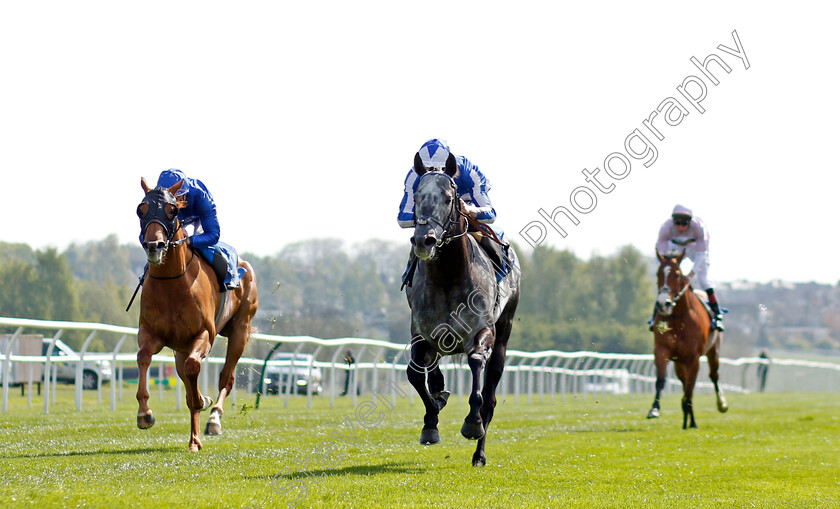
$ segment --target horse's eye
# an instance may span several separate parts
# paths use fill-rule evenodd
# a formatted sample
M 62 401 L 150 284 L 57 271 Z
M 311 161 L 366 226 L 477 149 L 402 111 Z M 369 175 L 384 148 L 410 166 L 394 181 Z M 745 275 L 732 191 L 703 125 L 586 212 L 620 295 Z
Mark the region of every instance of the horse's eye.
M 148 210 L 148 204 L 142 203 L 137 207 L 137 211 L 136 212 L 138 216 L 138 217 L 143 218 L 147 212 Z
M 165 208 L 166 213 L 169 218 L 172 219 L 177 215 L 177 209 L 174 205 L 168 204 L 167 204 Z

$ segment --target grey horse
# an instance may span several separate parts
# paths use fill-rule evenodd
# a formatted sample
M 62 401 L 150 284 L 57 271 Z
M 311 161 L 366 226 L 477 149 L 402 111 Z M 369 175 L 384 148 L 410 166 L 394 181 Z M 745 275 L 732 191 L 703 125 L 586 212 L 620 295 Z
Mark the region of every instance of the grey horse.
M 472 377 L 472 385 L 469 399 L 470 409 L 461 429 L 461 434 L 468 439 L 479 440 L 472 461 L 473 467 L 487 464 L 484 449 L 487 429 L 492 418 L 496 402 L 495 391 L 503 373 L 507 345 L 519 296 L 520 271 L 518 261 L 512 246 L 507 251 L 512 270 L 498 282 L 491 260 L 468 230 L 468 224 L 453 178 L 458 170 L 454 156 L 450 154 L 444 171 L 432 171 L 425 167 L 417 153 L 413 162 L 419 179 L 414 196 L 416 225 L 411 240 L 414 252 L 419 260 L 412 286 L 408 287 L 406 293 L 411 312 L 412 341 L 406 377 L 422 398 L 426 411 L 419 441 L 423 444 L 434 444 L 440 441 L 437 425 L 439 412 L 445 406 L 448 396 L 438 362 L 445 355 L 466 354 Z

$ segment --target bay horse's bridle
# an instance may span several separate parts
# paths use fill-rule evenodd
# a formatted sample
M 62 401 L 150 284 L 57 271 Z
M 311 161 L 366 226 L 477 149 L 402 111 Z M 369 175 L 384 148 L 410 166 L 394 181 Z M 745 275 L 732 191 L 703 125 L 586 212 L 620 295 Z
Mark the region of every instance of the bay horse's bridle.
M 169 247 L 175 247 L 186 241 L 188 237 L 175 241 L 174 238 L 181 226 L 177 211 L 177 201 L 174 195 L 165 187 L 156 187 L 148 192 L 138 207 L 137 213 L 140 218 L 141 226 L 141 238 L 145 238 L 146 231 L 151 224 L 158 224 L 163 228 L 166 234 L 165 242 L 157 242 L 155 248 L 160 249 L 165 253 Z M 176 213 L 171 218 L 166 209 L 166 205 L 171 205 Z M 148 205 L 148 209 L 144 216 L 139 208 L 144 204 Z M 150 244 L 143 240 L 142 242 L 144 249 L 148 252 Z
M 664 290 L 668 289 L 668 297 L 662 304 L 666 309 L 670 309 L 672 306 L 675 307 L 679 301 L 683 298 L 690 287 L 690 276 L 679 274 L 680 282 L 684 281 L 684 284 L 681 289 L 674 295 L 671 294 L 672 290 L 668 284 L 667 275 L 664 276 L 666 280 L 660 288 L 660 295 L 664 293 Z M 678 264 L 675 268 L 679 269 Z
M 187 241 L 187 236 L 177 241 L 173 240 L 181 226 L 177 211 L 177 201 L 167 187 L 157 187 L 147 192 L 137 209 L 137 214 L 140 219 L 141 229 L 141 239 L 145 239 L 146 231 L 151 224 L 158 224 L 163 228 L 166 234 L 166 241 L 156 243 L 155 249 L 161 249 L 161 260 L 169 248 L 177 246 Z M 147 275 L 153 279 L 177 279 L 183 276 L 189 269 L 195 257 L 195 251 L 192 255 L 183 272 L 176 276 L 162 277 L 149 274 L 147 265 L 129 302 L 125 311 L 129 310 L 135 298 Z M 166 205 L 172 205 L 175 212 L 174 216 L 170 217 L 166 210 Z M 141 240 L 144 250 L 148 256 L 149 244 L 145 241 Z M 144 203 L 149 207 L 144 215 L 141 208 Z

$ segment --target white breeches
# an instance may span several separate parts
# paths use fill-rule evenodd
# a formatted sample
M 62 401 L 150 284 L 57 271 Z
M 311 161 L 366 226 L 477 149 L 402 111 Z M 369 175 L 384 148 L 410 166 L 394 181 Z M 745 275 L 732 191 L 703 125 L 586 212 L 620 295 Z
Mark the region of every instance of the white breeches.
M 710 262 L 708 251 L 698 251 L 687 249 L 684 255 L 693 262 L 693 272 L 697 279 L 698 289 L 706 290 L 713 287 L 708 275 Z M 685 248 L 673 243 L 669 243 L 670 253 L 681 253 Z

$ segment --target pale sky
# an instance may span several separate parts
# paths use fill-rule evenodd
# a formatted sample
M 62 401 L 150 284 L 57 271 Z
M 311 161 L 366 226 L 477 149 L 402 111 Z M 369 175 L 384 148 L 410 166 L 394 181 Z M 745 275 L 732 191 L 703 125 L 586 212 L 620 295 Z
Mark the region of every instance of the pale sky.
M 223 240 L 244 251 L 270 256 L 291 242 L 316 237 L 338 237 L 350 245 L 374 238 L 407 242 L 410 234 L 395 222 L 404 179 L 416 151 L 427 138 L 446 138 L 453 152 L 470 158 L 492 181 L 490 196 L 508 237 L 530 250 L 520 230 L 560 206 L 570 207 L 570 193 L 585 184 L 599 201 L 575 226 L 565 222 L 566 239 L 548 226 L 544 242 L 586 258 L 593 254 L 610 255 L 626 243 L 652 254 L 658 229 L 677 202 L 691 207 L 711 232 L 711 278 L 719 280 L 840 281 L 838 219 L 837 117 L 840 112 L 837 6 L 807 2 L 772 7 L 763 2 L 644 3 L 454 2 L 81 2 L 4 2 L 0 7 L 0 164 L 4 192 L 0 205 L 0 241 L 59 247 L 117 234 L 121 242 L 135 242 L 140 229 L 134 210 L 141 199 L 140 176 L 153 183 L 163 169 L 178 168 L 206 183 L 216 199 Z M 628 157 L 625 140 L 637 128 L 656 146 L 658 157 L 648 168 L 632 157 L 630 172 L 618 181 L 606 175 L 603 160 L 616 151 Z M 688 112 L 674 127 L 653 119 L 664 139 L 658 141 L 643 123 L 669 97 L 681 102 Z M 707 90 L 700 114 L 676 89 L 690 75 L 702 80 Z M 708 66 L 720 83 L 715 87 L 690 60 L 715 53 L 732 69 Z M 596 170 L 602 186 L 615 186 L 607 195 L 586 181 L 582 169 Z M 717 47 L 736 48 L 735 30 L 749 64 Z

